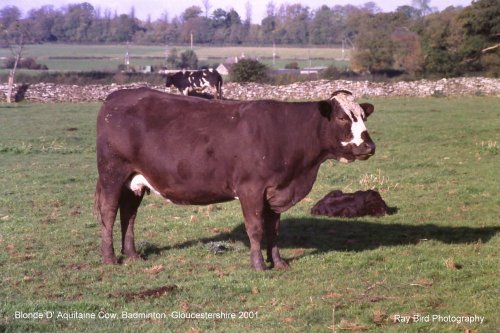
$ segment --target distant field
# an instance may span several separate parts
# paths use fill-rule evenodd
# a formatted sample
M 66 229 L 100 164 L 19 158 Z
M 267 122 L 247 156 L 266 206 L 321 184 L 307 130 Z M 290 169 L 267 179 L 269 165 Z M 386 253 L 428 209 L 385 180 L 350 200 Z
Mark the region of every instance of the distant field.
M 135 233 L 138 247 L 147 260 L 119 266 L 102 266 L 99 250 L 99 225 L 91 214 L 96 177 L 95 144 L 95 119 L 99 103 L 0 105 L 0 332 L 333 332 L 425 332 L 497 333 L 500 326 L 499 308 L 500 252 L 500 161 L 499 140 L 500 100 L 494 97 L 467 97 L 463 98 L 401 98 L 373 99 L 376 110 L 367 123 L 371 136 L 377 144 L 377 154 L 369 160 L 345 165 L 329 161 L 321 167 L 316 184 L 308 197 L 283 215 L 280 239 L 282 254 L 291 264 L 290 270 L 259 273 L 249 270 L 249 248 L 238 201 L 217 205 L 212 208 L 166 204 L 156 196 L 146 196 L 139 210 Z M 313 217 L 308 213 L 313 204 L 333 189 L 354 191 L 377 187 L 389 206 L 397 207 L 397 214 L 378 218 L 368 217 L 353 219 Z M 403 323 L 396 318 L 417 315 L 425 316 L 484 317 L 484 323 L 432 321 Z M 175 319 L 176 313 L 206 313 L 234 312 L 239 319 Z M 162 319 L 122 319 L 123 314 L 153 313 L 167 315 Z M 215 255 L 208 245 L 221 240 L 228 251 Z M 76 319 L 68 316 L 94 314 L 97 319 Z M 119 225 L 115 225 L 115 248 L 119 250 Z M 40 313 L 53 318 L 25 318 Z
M 27 45 L 24 53 L 24 57 L 32 57 L 42 64 L 46 64 L 50 70 L 65 71 L 116 70 L 118 65 L 123 63 L 127 48 L 126 45 L 78 45 L 56 44 L 43 44 L 41 45 Z M 248 57 L 254 57 L 275 68 L 281 68 L 293 61 L 298 62 L 301 67 L 316 66 L 327 66 L 334 63 L 341 67 L 346 67 L 347 61 L 342 61 L 342 50 L 338 48 L 316 48 L 276 47 L 276 61 L 274 65 L 272 59 L 273 47 L 193 47 L 200 61 L 210 65 L 222 63 L 225 58 L 244 55 Z M 175 48 L 182 52 L 190 47 L 186 46 L 156 46 L 130 45 L 128 49 L 131 59 L 131 65 L 138 67 L 146 65 L 164 65 L 166 51 Z M 0 49 L 0 58 L 11 56 L 10 49 Z M 346 51 L 344 60 L 348 58 L 350 52 Z

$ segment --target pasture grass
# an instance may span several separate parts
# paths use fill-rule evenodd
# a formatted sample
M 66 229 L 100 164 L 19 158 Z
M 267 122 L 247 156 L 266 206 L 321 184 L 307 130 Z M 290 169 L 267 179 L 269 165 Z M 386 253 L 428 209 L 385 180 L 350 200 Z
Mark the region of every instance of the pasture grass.
M 193 49 L 202 63 L 216 66 L 227 58 L 244 55 L 248 57 L 257 58 L 271 67 L 280 68 L 291 62 L 298 62 L 301 67 L 318 66 L 326 66 L 334 64 L 342 68 L 346 68 L 347 60 L 339 62 L 339 59 L 349 59 L 349 53 L 347 49 L 343 57 L 341 48 L 335 47 L 279 47 L 275 49 L 277 59 L 274 65 L 272 61 L 273 48 L 268 46 L 195 46 Z M 119 64 L 123 64 L 127 46 L 118 44 L 110 45 L 89 45 L 55 44 L 46 43 L 34 45 L 26 45 L 23 57 L 34 57 L 38 63 L 47 65 L 51 71 L 84 71 L 101 70 L 116 71 Z M 190 46 L 129 45 L 130 64 L 138 69 L 142 66 L 149 65 L 161 66 L 165 64 L 165 56 L 171 49 L 176 48 L 179 54 L 187 50 Z M 0 49 L 0 58 L 13 56 L 9 49 Z
M 334 331 L 411 332 L 495 332 L 500 326 L 499 316 L 500 176 L 498 148 L 500 116 L 500 100 L 494 97 L 463 97 L 459 98 L 392 98 L 371 100 L 377 109 L 366 124 L 377 146 L 377 154 L 367 161 L 344 165 L 329 160 L 321 167 L 315 187 L 308 197 L 282 216 L 280 243 L 282 254 L 291 264 L 290 270 L 259 273 L 249 270 L 249 250 L 238 201 L 207 207 L 170 205 L 153 196 L 146 197 L 140 208 L 136 229 L 137 247 L 148 260 L 114 266 L 101 266 L 99 248 L 99 225 L 91 214 L 96 177 L 95 156 L 95 117 L 100 104 L 0 104 L 0 332 L 58 331 L 77 332 L 89 331 L 112 332 L 330 332 Z M 377 187 L 389 206 L 397 207 L 397 214 L 379 218 L 367 217 L 352 219 L 313 217 L 308 213 L 313 204 L 333 189 L 352 191 Z M 415 322 L 407 324 L 397 322 L 397 315 L 483 316 L 484 323 Z M 207 320 L 171 318 L 173 311 L 185 313 L 228 312 L 252 318 Z M 166 313 L 167 319 L 121 319 L 122 313 Z M 16 312 L 33 316 L 40 312 L 43 316 L 53 310 L 53 319 L 15 319 Z M 91 314 L 118 318 L 70 319 L 74 314 Z M 118 226 L 115 230 L 115 249 L 120 250 Z M 215 254 L 214 246 L 223 250 Z

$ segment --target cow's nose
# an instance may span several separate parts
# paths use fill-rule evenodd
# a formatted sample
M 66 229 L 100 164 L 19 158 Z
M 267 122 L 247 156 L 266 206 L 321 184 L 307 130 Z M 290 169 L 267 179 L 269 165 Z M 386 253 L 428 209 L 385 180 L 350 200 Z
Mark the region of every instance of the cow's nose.
M 357 153 L 361 155 L 373 155 L 375 152 L 376 147 L 375 144 L 366 131 L 364 131 L 361 136 L 363 140 L 363 142 L 356 148 L 358 148 L 358 152 Z
M 356 155 L 369 156 L 374 154 L 375 152 L 376 147 L 373 141 L 364 141 L 358 146 L 357 146 L 353 149 L 353 153 Z
M 364 148 L 367 152 L 367 154 L 372 155 L 376 152 L 375 151 L 376 147 L 374 142 L 370 141 L 371 142 L 365 142 L 362 144 L 366 146 Z

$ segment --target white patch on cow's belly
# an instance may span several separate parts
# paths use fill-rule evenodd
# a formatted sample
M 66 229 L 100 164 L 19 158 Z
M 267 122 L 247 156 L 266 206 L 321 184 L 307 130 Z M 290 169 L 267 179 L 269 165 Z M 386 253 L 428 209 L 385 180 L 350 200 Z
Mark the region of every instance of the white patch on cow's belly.
M 156 194 L 161 196 L 161 193 L 156 190 L 145 178 L 142 174 L 136 174 L 130 181 L 128 185 L 128 186 L 137 196 L 141 196 L 145 188 L 149 189 L 151 191 Z

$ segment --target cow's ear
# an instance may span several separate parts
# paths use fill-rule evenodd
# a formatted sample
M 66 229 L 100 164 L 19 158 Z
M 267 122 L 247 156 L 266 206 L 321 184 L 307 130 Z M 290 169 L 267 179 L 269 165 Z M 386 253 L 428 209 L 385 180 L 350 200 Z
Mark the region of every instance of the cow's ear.
M 319 110 L 321 115 L 329 120 L 331 120 L 332 112 L 332 104 L 326 101 L 319 101 L 318 104 Z
M 363 110 L 364 110 L 366 117 L 367 117 L 374 112 L 374 106 L 372 104 L 368 103 L 361 103 L 360 105 Z

